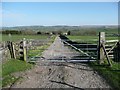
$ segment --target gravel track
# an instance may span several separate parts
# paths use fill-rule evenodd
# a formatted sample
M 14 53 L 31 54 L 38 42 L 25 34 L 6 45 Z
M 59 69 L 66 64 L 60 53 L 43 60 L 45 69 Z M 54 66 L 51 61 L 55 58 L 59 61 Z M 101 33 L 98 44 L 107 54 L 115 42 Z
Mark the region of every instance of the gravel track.
M 52 62 L 49 60 L 46 59 L 53 59 L 61 58 L 63 57 L 68 59 L 72 58 L 77 55 L 79 55 L 79 53 L 64 45 L 59 37 L 56 37 L 55 41 L 51 45 L 47 50 L 43 52 L 43 56 L 45 59 L 43 60 L 38 60 L 40 61 L 36 63 L 38 64 L 32 70 L 26 71 L 27 72 L 21 74 L 23 78 L 24 79 L 18 80 L 20 81 L 16 83 L 10 88 L 73 88 L 77 89 L 90 88 L 110 88 L 110 87 L 103 78 L 100 77 L 97 72 L 93 71 L 92 67 L 91 69 L 87 64 L 80 63 L 76 63 L 60 62 Z

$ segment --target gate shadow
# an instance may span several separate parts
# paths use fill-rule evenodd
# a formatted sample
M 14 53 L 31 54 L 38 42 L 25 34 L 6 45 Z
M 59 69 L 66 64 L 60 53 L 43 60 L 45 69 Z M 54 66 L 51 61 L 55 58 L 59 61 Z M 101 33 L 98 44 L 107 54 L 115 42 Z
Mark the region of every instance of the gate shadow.
M 50 82 L 61 84 L 66 85 L 73 88 L 75 89 L 73 90 L 77 89 L 78 90 L 83 90 L 85 89 L 81 88 L 68 84 L 64 82 L 61 82 L 50 80 Z
M 86 69 L 78 67 L 71 66 L 67 65 L 64 66 L 69 67 L 75 69 L 88 71 L 95 71 L 92 69 Z
M 70 63 L 53 63 L 48 66 L 54 65 L 52 66 L 62 66 L 71 68 L 81 70 L 90 71 L 94 71 L 95 70 L 91 69 L 80 68 L 79 65 L 77 66 L 76 67 L 74 63 L 73 65 L 75 66 L 68 65 L 66 65 Z M 90 66 L 84 65 L 80 65 L 83 66 L 90 68 L 88 67 Z

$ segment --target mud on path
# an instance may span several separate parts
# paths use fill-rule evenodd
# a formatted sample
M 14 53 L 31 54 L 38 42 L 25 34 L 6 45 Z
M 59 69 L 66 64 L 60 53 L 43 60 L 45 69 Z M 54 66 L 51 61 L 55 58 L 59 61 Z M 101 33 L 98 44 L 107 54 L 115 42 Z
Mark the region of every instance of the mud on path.
M 74 88 L 78 89 L 87 88 L 108 88 L 110 87 L 103 78 L 102 78 L 86 64 L 81 63 L 77 63 L 59 62 L 52 62 L 49 60 L 46 59 L 53 59 L 61 58 L 63 57 L 68 59 L 72 58 L 77 55 L 79 55 L 79 53 L 75 51 L 64 45 L 59 37 L 56 37 L 56 38 L 52 45 L 47 50 L 43 52 L 43 56 L 45 59 L 43 60 L 38 60 L 40 61 L 36 63 L 38 64 L 32 70 L 26 71 L 26 72 L 22 74 L 23 79 L 11 86 L 11 88 Z

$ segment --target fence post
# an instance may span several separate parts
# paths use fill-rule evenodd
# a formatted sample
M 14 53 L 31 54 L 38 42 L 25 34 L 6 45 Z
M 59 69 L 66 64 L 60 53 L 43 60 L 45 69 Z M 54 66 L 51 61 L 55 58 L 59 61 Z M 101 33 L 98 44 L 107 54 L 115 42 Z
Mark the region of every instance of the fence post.
M 24 61 L 28 60 L 27 59 L 27 49 L 26 51 L 27 47 L 25 38 L 23 38 L 23 53 Z
M 105 54 L 103 48 L 104 46 L 105 48 L 105 32 L 99 32 L 99 36 L 98 49 L 98 62 L 99 64 L 103 63 L 105 56 L 104 58 Z
M 13 55 L 13 58 L 16 59 L 15 49 L 15 45 L 11 42 L 12 50 L 13 54 L 12 52 Z
M 11 58 L 12 58 L 16 59 L 15 50 L 13 43 L 14 42 L 8 41 L 7 44 L 8 44 L 8 48 L 10 52 Z
M 10 41 L 7 41 L 7 45 L 10 52 L 11 57 L 12 59 L 12 56 L 11 45 Z

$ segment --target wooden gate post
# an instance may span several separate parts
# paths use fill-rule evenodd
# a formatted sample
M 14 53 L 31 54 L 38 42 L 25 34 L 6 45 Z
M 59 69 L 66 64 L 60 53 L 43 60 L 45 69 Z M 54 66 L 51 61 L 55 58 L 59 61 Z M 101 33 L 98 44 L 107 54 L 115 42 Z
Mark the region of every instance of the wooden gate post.
M 8 44 L 8 48 L 10 52 L 11 58 L 12 58 L 16 59 L 15 50 L 13 42 L 9 41 L 6 43 Z
M 13 56 L 13 58 L 16 59 L 15 48 L 15 44 L 14 46 L 13 42 L 11 42 L 12 50 L 13 54 L 12 52 Z
M 11 42 L 9 41 L 7 41 L 7 46 L 10 52 L 11 58 L 13 58 L 12 55 L 11 44 Z
M 98 63 L 100 64 L 104 62 L 104 60 L 105 56 L 104 58 L 105 54 L 103 48 L 104 46 L 105 48 L 105 32 L 99 32 L 99 36 L 98 49 Z
M 23 38 L 23 53 L 24 61 L 28 60 L 27 59 L 27 49 L 26 51 L 27 47 L 25 38 Z

